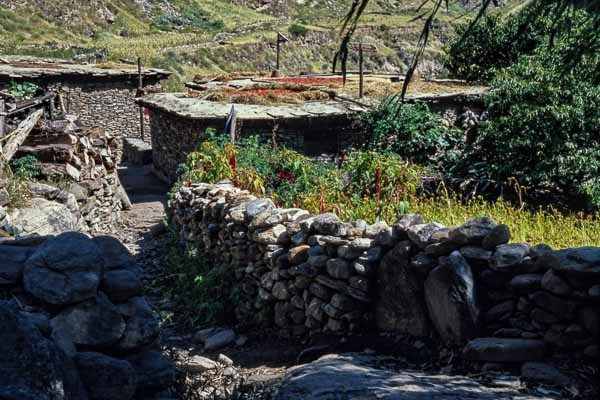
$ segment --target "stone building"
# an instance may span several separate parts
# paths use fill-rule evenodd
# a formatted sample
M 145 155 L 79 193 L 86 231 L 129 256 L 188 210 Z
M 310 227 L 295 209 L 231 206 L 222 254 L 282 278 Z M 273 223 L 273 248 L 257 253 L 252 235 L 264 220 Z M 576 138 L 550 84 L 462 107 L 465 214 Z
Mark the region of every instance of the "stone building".
M 98 126 L 104 128 L 109 135 L 119 138 L 131 137 L 140 138 L 140 114 L 139 107 L 134 101 L 138 94 L 139 76 L 136 66 L 104 66 L 92 64 L 75 64 L 69 61 L 54 59 L 43 59 L 19 56 L 15 57 L 1 56 L 0 61 L 0 91 L 9 87 L 12 82 L 32 82 L 45 89 L 54 89 L 60 94 L 61 102 L 66 112 L 77 116 L 88 127 Z M 145 92 L 160 91 L 160 81 L 169 77 L 170 72 L 164 70 L 144 68 L 142 72 L 142 84 Z M 120 162 L 122 151 L 122 141 L 118 140 L 117 156 Z M 148 127 L 145 127 L 144 140 L 150 141 Z
M 310 101 L 299 104 L 271 105 L 232 104 L 204 100 L 186 94 L 162 93 L 145 97 L 137 102 L 148 110 L 150 122 L 150 133 L 152 141 L 154 172 L 162 179 L 171 183 L 177 178 L 176 168 L 206 137 L 206 130 L 211 128 L 223 133 L 233 106 L 236 112 L 238 137 L 258 135 L 268 140 L 275 139 L 276 143 L 311 157 L 331 159 L 349 149 L 353 141 L 355 116 L 366 111 L 368 107 L 358 102 L 350 101 Z M 474 110 L 477 114 L 483 111 L 482 91 L 467 91 L 466 92 L 434 95 L 428 94 L 409 96 L 411 101 L 425 101 L 431 109 L 454 124 L 461 122 L 462 116 L 466 110 Z

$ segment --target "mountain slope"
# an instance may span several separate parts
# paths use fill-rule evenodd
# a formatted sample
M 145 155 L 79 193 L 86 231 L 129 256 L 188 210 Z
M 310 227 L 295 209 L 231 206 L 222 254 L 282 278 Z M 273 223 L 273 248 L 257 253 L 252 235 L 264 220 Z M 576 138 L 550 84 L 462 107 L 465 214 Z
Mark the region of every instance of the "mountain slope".
M 196 74 L 214 74 L 238 71 L 267 71 L 273 68 L 275 56 L 273 46 L 277 30 L 285 33 L 293 40 L 283 46 L 284 72 L 291 73 L 328 71 L 339 40 L 337 36 L 339 24 L 349 5 L 349 0 L 92 0 L 83 1 L 62 0 L 0 0 L 0 52 L 6 53 L 98 59 L 104 57 L 111 60 L 143 58 L 145 64 L 167 68 L 175 72 L 171 88 L 182 89 L 182 83 Z M 403 71 L 411 56 L 420 31 L 421 21 L 412 21 L 416 14 L 420 0 L 373 0 L 362 19 L 357 37 L 362 41 L 377 44 L 379 54 L 367 56 L 367 69 L 392 72 Z M 456 4 L 440 16 L 422 67 L 426 74 L 439 73 L 443 44 L 452 33 L 452 27 L 457 17 L 467 12 L 462 6 Z M 350 68 L 356 67 L 356 60 L 351 60 Z

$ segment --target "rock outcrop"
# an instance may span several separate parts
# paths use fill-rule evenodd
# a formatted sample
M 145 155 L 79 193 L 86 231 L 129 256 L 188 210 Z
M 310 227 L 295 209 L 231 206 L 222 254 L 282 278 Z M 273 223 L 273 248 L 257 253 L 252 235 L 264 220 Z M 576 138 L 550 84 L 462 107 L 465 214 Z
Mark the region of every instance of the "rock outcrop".
M 0 260 L 9 260 L 0 264 L 0 294 L 5 293 L 17 300 L 0 302 L 0 390 L 0 398 L 64 400 L 108 399 L 113 400 L 146 399 L 169 387 L 174 379 L 174 367 L 158 350 L 159 336 L 158 320 L 141 294 L 141 284 L 132 256 L 118 240 L 109 237 L 91 238 L 82 233 L 68 232 L 54 237 L 36 237 L 14 240 L 5 240 L 0 246 Z

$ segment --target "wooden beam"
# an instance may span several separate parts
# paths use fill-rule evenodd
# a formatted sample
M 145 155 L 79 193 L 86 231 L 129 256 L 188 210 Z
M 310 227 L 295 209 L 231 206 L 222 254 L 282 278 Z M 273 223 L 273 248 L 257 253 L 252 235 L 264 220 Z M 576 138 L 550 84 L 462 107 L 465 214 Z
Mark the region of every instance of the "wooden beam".
M 31 131 L 36 125 L 42 116 L 44 111 L 40 109 L 31 114 L 18 126 L 16 130 L 3 138 L 4 147 L 0 156 L 4 161 L 9 161 L 17 151 L 19 146 L 24 142 Z
M 6 132 L 5 133 L 6 118 L 6 114 L 5 100 L 1 98 L 0 99 L 0 138 L 4 136 Z

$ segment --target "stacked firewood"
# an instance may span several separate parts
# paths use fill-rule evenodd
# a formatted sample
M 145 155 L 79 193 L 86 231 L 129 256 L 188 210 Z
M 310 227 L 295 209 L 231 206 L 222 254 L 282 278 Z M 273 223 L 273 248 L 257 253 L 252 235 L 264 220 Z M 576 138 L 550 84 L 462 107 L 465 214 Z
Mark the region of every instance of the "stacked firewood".
M 47 178 L 58 177 L 67 177 L 74 181 L 92 180 L 114 172 L 116 165 L 114 156 L 117 144 L 116 139 L 108 134 L 101 127 L 87 128 L 83 126 L 75 116 L 67 115 L 63 118 L 52 120 L 42 119 L 32 130 L 21 146 L 20 145 L 15 156 L 17 158 L 29 155 L 35 156 L 40 163 L 40 173 Z

